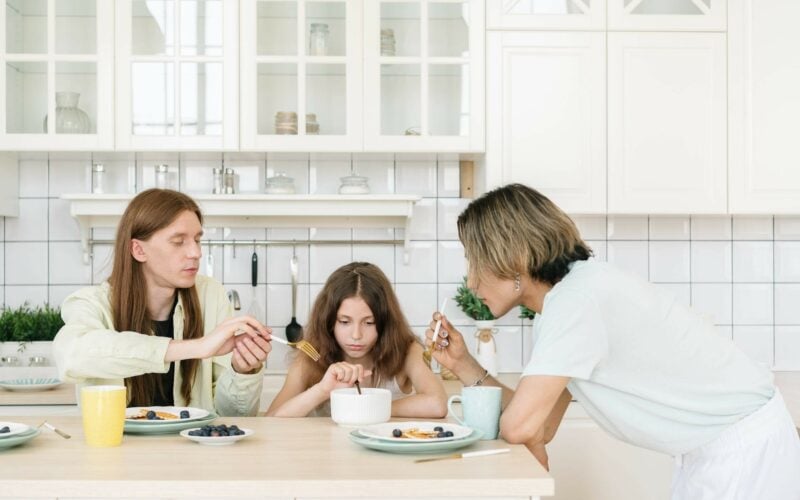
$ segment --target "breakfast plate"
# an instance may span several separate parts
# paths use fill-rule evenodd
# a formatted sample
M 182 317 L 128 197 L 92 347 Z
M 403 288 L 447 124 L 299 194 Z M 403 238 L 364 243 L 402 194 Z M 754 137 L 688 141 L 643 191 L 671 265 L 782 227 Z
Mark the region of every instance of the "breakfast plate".
M 20 445 L 32 439 L 40 434 L 40 431 L 38 429 L 29 427 L 27 431 L 13 436 L 4 438 L 0 438 L 0 450 L 2 450 Z
M 27 432 L 31 429 L 28 425 L 12 422 L 8 422 L 0 421 L 0 430 L 1 430 L 7 427 L 9 431 L 0 433 L 0 441 L 8 438 L 14 436 Z
M 158 406 L 153 406 L 149 407 L 132 407 L 126 409 L 126 423 L 130 422 L 143 425 L 162 425 L 179 421 L 186 422 L 204 419 L 209 415 L 209 411 L 199 408 L 170 406 L 166 407 Z M 145 417 L 151 410 L 157 418 L 151 419 Z M 182 416 L 182 412 L 186 412 L 187 417 Z
M 390 453 L 409 454 L 436 453 L 443 453 L 466 447 L 480 440 L 482 435 L 480 431 L 474 430 L 467 436 L 460 439 L 445 441 L 428 440 L 427 442 L 409 442 L 405 443 L 365 437 L 357 430 L 350 432 L 349 437 L 353 442 L 366 448 Z
M 202 426 L 207 424 L 219 417 L 215 412 L 209 412 L 207 416 L 203 418 L 190 420 L 185 419 L 181 420 L 159 421 L 158 425 L 150 424 L 135 420 L 125 420 L 124 431 L 127 434 L 153 435 L 162 434 L 172 434 L 177 433 L 185 429 L 189 429 Z
M 203 436 L 191 435 L 190 432 L 199 430 L 201 428 L 197 427 L 195 428 L 185 429 L 180 432 L 180 435 L 188 439 L 204 445 L 214 445 L 218 446 L 225 445 L 229 445 L 254 434 L 254 430 L 243 428 L 239 430 L 244 434 L 224 436 Z
M 16 379 L 4 380 L 0 381 L 0 387 L 13 391 L 38 391 L 52 389 L 62 384 L 62 381 L 56 378 L 20 378 Z
M 455 424 L 440 422 L 410 421 L 408 422 L 389 422 L 362 427 L 357 430 L 361 436 L 378 440 L 406 444 L 417 442 L 429 443 L 434 442 L 455 441 L 472 435 L 473 429 Z M 436 437 L 436 433 L 440 427 L 445 432 L 449 431 L 453 436 L 441 437 Z M 396 430 L 400 431 L 401 436 L 395 436 Z

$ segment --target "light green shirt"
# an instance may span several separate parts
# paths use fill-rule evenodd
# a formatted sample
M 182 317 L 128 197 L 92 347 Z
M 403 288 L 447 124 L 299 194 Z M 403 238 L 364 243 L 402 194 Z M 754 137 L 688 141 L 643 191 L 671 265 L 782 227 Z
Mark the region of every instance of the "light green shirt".
M 64 380 L 89 385 L 113 384 L 121 386 L 126 378 L 148 373 L 166 373 L 170 366 L 164 360 L 170 339 L 128 331 L 119 332 L 114 329 L 110 300 L 110 287 L 107 282 L 97 286 L 83 288 L 67 297 L 61 307 L 61 313 L 65 324 L 54 339 L 53 350 L 60 376 Z M 263 383 L 263 370 L 255 374 L 238 374 L 231 366 L 231 354 L 200 360 L 191 394 L 191 402 L 186 402 L 180 393 L 182 378 L 179 369 L 175 369 L 173 397 L 176 405 L 197 407 L 216 412 L 222 416 L 256 416 Z M 233 311 L 221 284 L 210 278 L 198 275 L 195 282 L 204 322 L 204 335 L 211 333 L 217 325 L 232 315 Z M 174 335 L 176 339 L 182 339 L 184 324 L 184 310 L 180 297 L 173 315 Z
M 614 436 L 636 445 L 674 455 L 685 453 L 711 441 L 725 429 L 766 404 L 774 393 L 773 376 L 767 368 L 751 360 L 730 340 L 718 334 L 714 327 L 662 289 L 602 262 L 575 262 L 568 274 L 545 295 L 542 312 L 534 321 L 534 344 L 531 360 L 522 375 L 549 375 L 570 377 L 569 390 L 598 424 Z

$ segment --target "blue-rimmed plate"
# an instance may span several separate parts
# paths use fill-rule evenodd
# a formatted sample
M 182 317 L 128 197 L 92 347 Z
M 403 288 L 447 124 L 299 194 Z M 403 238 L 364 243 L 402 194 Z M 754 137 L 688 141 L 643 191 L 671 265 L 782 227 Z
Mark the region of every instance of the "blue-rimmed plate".
M 401 443 L 379 439 L 364 437 L 357 429 L 349 434 L 350 439 L 355 443 L 370 449 L 391 453 L 408 454 L 442 453 L 459 449 L 470 445 L 481 439 L 481 433 L 475 430 L 469 435 L 461 439 L 446 441 L 424 442 L 407 442 Z
M 30 440 L 39 435 L 40 431 L 34 428 L 30 428 L 26 432 L 9 437 L 0 439 L 0 450 L 11 448 L 22 444 Z
M 186 429 L 201 427 L 209 423 L 219 417 L 215 412 L 209 412 L 205 418 L 189 420 L 188 419 L 167 421 L 159 421 L 159 425 L 144 424 L 136 421 L 126 420 L 124 426 L 124 432 L 128 434 L 154 435 L 157 434 L 174 434 Z
M 52 389 L 62 384 L 62 381 L 56 378 L 17 378 L 19 379 L 4 380 L 0 381 L 0 387 L 13 391 L 38 391 Z

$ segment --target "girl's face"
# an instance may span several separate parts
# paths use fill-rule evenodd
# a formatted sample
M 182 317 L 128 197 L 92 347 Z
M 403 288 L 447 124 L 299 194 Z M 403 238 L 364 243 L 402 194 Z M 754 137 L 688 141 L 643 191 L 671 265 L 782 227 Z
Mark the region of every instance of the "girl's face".
M 357 296 L 345 299 L 341 304 L 337 312 L 336 322 L 334 328 L 334 335 L 337 342 L 345 354 L 345 361 L 354 362 L 365 359 L 377 342 L 378 335 L 372 311 L 363 299 Z

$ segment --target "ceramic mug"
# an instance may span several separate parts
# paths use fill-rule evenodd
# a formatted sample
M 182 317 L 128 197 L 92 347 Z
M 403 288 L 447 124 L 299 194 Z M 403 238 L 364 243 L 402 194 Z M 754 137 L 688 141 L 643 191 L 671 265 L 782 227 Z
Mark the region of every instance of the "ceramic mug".
M 475 387 L 463 387 L 461 395 L 452 395 L 448 401 L 448 412 L 461 424 L 481 432 L 483 440 L 493 440 L 498 436 L 502 389 L 498 387 L 488 387 L 479 386 Z M 453 402 L 461 402 L 463 419 L 458 417 L 453 411 L 452 406 Z
M 86 442 L 89 446 L 98 447 L 105 447 L 120 446 L 122 439 L 124 426 L 127 397 L 126 386 L 101 385 L 99 386 L 88 386 L 81 388 L 81 410 L 84 434 Z

